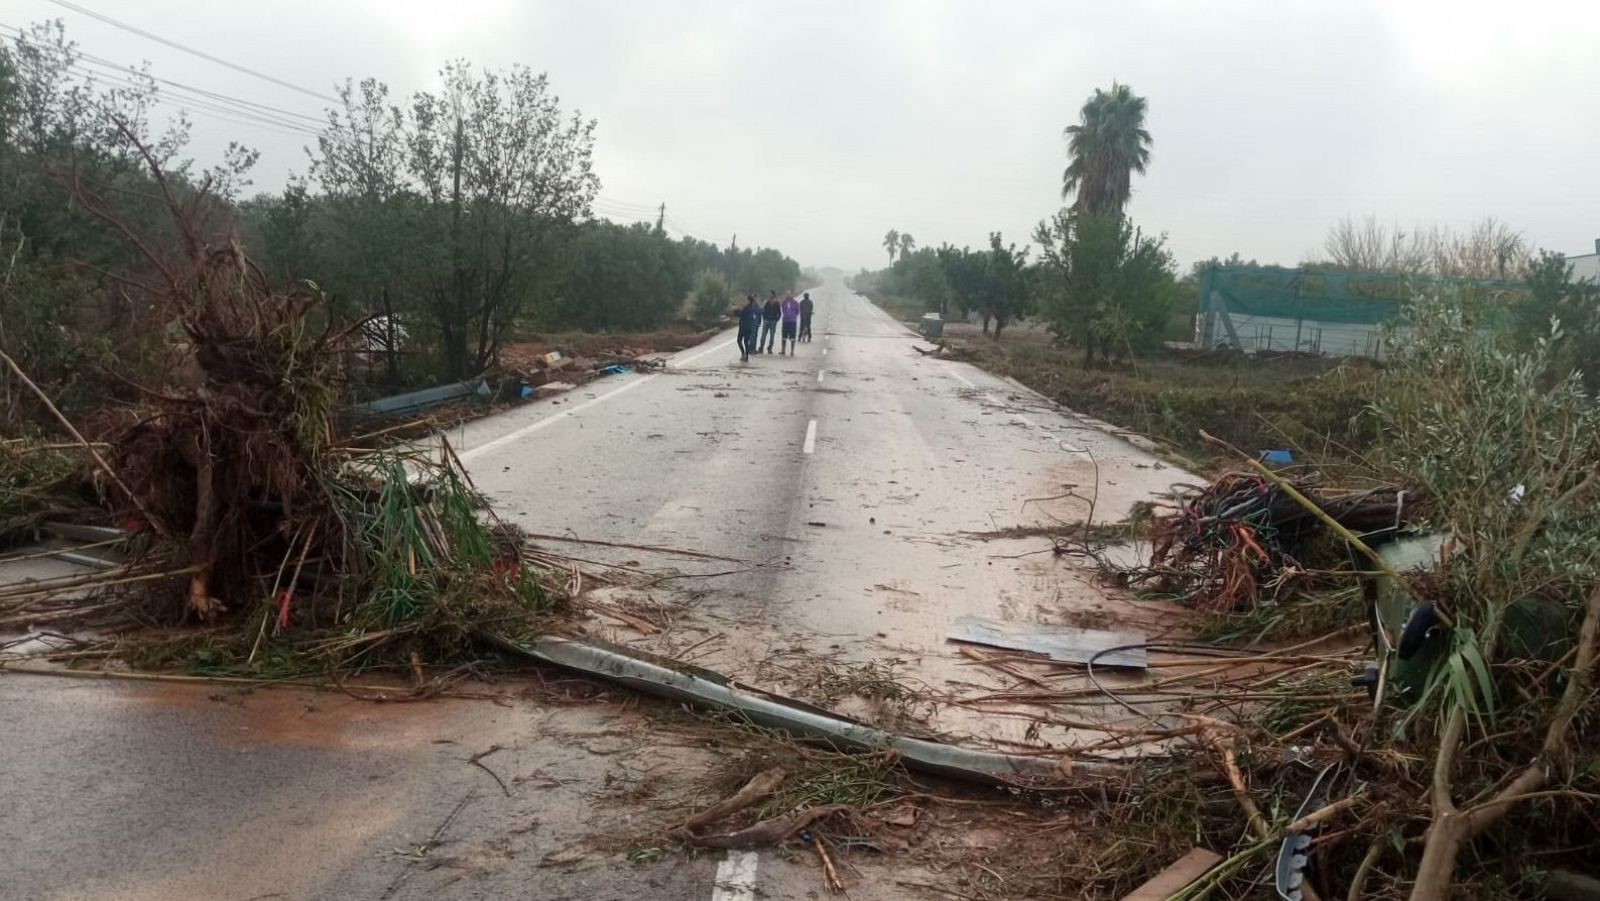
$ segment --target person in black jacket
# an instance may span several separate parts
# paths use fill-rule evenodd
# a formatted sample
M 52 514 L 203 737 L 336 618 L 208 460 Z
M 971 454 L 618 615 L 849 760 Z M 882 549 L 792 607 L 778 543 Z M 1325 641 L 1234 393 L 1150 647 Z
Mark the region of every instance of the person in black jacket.
M 774 289 L 762 308 L 762 327 L 757 353 L 771 353 L 776 334 L 778 323 L 782 314 L 782 306 Z
M 810 343 L 812 337 L 812 318 L 814 310 L 814 304 L 807 291 L 800 302 L 800 312 L 799 341 Z
M 737 345 L 741 355 L 741 361 L 748 361 L 750 353 L 755 349 L 762 320 L 762 308 L 757 304 L 755 293 L 747 294 L 745 305 L 738 310 L 738 326 Z

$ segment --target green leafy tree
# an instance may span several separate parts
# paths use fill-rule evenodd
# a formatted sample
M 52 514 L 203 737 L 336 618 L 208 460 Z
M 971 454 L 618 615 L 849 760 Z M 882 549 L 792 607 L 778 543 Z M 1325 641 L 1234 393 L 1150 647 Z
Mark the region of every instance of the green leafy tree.
M 1600 393 L 1600 286 L 1590 280 L 1574 280 L 1572 267 L 1561 253 L 1542 251 L 1528 263 L 1524 281 L 1528 294 L 1527 299 L 1515 307 L 1517 345 L 1523 349 L 1531 349 L 1542 340 L 1552 342 L 1550 353 L 1556 365 L 1566 371 L 1578 371 L 1590 393 Z M 1554 339 L 1550 338 L 1551 322 L 1560 322 L 1560 327 Z
M 505 73 L 477 73 L 465 61 L 448 64 L 441 73 L 442 87 L 437 93 L 419 92 L 413 99 L 407 141 L 407 168 L 421 195 L 419 241 L 411 247 L 410 263 L 439 338 L 444 373 L 451 377 L 465 377 L 484 369 L 496 354 L 503 338 L 532 297 L 555 290 L 555 254 L 576 218 L 586 215 L 600 183 L 592 167 L 594 121 L 576 115 L 565 119 L 545 76 L 518 66 Z
M 1145 99 L 1134 94 L 1128 85 L 1114 83 L 1109 91 L 1097 90 L 1081 109 L 1079 123 L 1067 126 L 1064 131 L 1068 144 L 1069 162 L 1063 174 L 1063 198 L 1077 194 L 1073 209 L 1092 214 L 1120 214 L 1131 196 L 1131 175 L 1145 172 L 1150 158 L 1151 136 L 1144 126 L 1147 103 Z
M 732 304 L 732 294 L 726 278 L 718 272 L 708 270 L 702 272 L 692 298 L 692 312 L 696 320 L 702 322 L 712 322 L 727 312 Z
M 216 214 L 244 183 L 254 152 L 231 144 L 220 166 L 197 172 L 181 154 L 188 137 L 187 122 L 179 116 L 154 138 L 151 114 L 159 98 L 155 82 L 142 72 L 128 72 L 114 85 L 104 87 L 83 72 L 81 57 L 59 22 L 31 25 L 0 45 L 0 344 L 68 412 L 116 398 L 128 388 L 93 384 L 98 362 L 114 352 L 132 377 L 156 382 L 170 373 L 164 363 L 171 350 L 158 302 L 163 274 L 156 261 L 134 252 L 128 238 L 133 234 L 157 252 L 182 240 L 225 240 L 226 222 Z M 195 209 L 194 232 L 179 236 L 148 171 L 146 160 L 163 171 L 178 199 Z M 35 401 L 7 372 L 0 372 L 0 427 L 36 413 Z
M 988 251 L 944 246 L 937 253 L 944 281 L 953 297 L 964 309 L 975 310 L 982 316 L 984 333 L 989 335 L 992 322 L 994 338 L 998 339 L 1006 326 L 1027 316 L 1033 310 L 1033 289 L 1027 270 L 1028 249 L 1018 250 L 1015 244 L 1006 245 L 999 231 L 990 234 L 990 245 Z
M 890 265 L 892 265 L 900 249 L 900 233 L 895 229 L 891 228 L 885 233 L 882 244 L 889 257 Z
M 571 247 L 570 274 L 562 286 L 562 324 L 599 332 L 654 329 L 660 327 L 678 313 L 693 284 L 692 262 L 679 245 L 646 222 L 625 226 L 602 221 L 583 223 Z
M 1097 348 L 1104 360 L 1158 336 L 1176 300 L 1175 265 L 1161 238 L 1145 237 L 1127 218 L 1113 214 L 1089 214 L 1065 209 L 1036 228 L 1035 240 L 1042 249 L 1040 281 L 1045 316 L 1058 337 L 1083 344 L 1086 366 L 1092 362 Z

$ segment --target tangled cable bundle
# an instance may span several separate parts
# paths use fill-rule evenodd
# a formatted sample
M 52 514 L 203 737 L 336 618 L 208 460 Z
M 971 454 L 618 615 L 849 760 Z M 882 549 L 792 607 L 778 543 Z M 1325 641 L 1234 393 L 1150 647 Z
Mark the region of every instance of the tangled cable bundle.
M 1174 513 L 1155 519 L 1152 528 L 1153 551 L 1146 576 L 1200 610 L 1225 611 L 1249 608 L 1267 600 L 1281 600 L 1284 590 L 1308 572 L 1301 559 L 1320 550 L 1314 543 L 1326 528 L 1311 512 L 1262 475 L 1230 471 L 1203 488 L 1188 487 L 1191 494 Z M 1322 487 L 1319 474 L 1286 477 L 1286 482 L 1346 527 L 1379 541 L 1394 532 L 1415 508 L 1416 499 L 1394 485 L 1353 492 Z M 1344 550 L 1336 547 L 1325 550 L 1340 559 L 1316 561 L 1333 567 L 1343 563 Z

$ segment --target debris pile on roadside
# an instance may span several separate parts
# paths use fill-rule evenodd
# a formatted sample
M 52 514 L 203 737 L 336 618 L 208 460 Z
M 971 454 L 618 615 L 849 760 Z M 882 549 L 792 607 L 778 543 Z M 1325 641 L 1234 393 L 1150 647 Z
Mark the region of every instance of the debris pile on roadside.
M 963 701 L 1107 734 L 1068 749 L 1074 761 L 1136 746 L 1146 749 L 1134 806 L 1098 811 L 1095 818 L 1119 836 L 1147 835 L 1171 853 L 1140 858 L 1106 846 L 1095 885 L 1125 891 L 1198 838 L 1221 856 L 1171 898 L 1273 896 L 1287 899 L 1571 897 L 1571 886 L 1594 883 L 1600 808 L 1600 697 L 1594 678 L 1600 655 L 1600 410 L 1546 342 L 1510 352 L 1473 326 L 1456 299 L 1419 298 L 1371 405 L 1380 433 L 1368 490 L 1339 491 L 1305 468 L 1279 471 L 1230 448 L 1247 467 L 1189 492 L 1151 527 L 1152 561 L 1121 573 L 1124 584 L 1206 611 L 1217 632 L 1251 638 L 1249 646 L 1151 642 L 1148 673 L 1116 680 L 1091 672 L 1081 685 L 1060 664 L 1024 669 L 1029 657 L 990 655 L 983 665 L 1019 676 L 1012 688 Z M 1124 716 L 1112 720 L 1084 714 L 1086 697 L 1112 701 Z M 1158 777 L 1168 766 L 1190 775 L 1180 780 Z
M 1316 510 L 1373 546 L 1389 540 L 1423 517 L 1422 492 L 1386 485 L 1357 491 L 1323 486 L 1319 473 L 1285 474 L 1276 482 L 1259 472 L 1227 472 L 1202 488 L 1182 486 L 1178 510 L 1154 520 L 1149 531 L 1152 548 L 1149 567 L 1138 575 L 1142 587 L 1169 594 L 1202 611 L 1230 611 L 1250 608 L 1265 601 L 1278 602 L 1318 582 L 1318 574 L 1350 570 L 1350 552 L 1342 543 L 1329 540 L 1329 528 Z
M 176 247 L 135 242 L 163 288 L 148 300 L 181 336 L 168 385 L 138 388 L 140 401 L 102 425 L 104 444 L 92 444 L 56 412 L 83 451 L 69 467 L 34 444 L 7 443 L 0 452 L 0 503 L 9 529 L 63 516 L 47 497 L 91 466 L 117 521 L 133 534 L 119 544 L 125 558 L 100 573 L 53 583 L 25 583 L 0 597 L 0 623 L 29 626 L 46 606 L 54 623 L 72 622 L 74 607 L 62 597 L 75 596 L 80 621 L 108 633 L 127 657 L 142 640 L 117 629 L 201 623 L 206 629 L 154 636 L 171 644 L 167 658 L 180 661 L 202 650 L 209 661 L 253 672 L 267 659 L 297 658 L 305 668 L 339 670 L 397 663 L 411 666 L 459 660 L 485 622 L 509 633 L 541 628 L 568 591 L 573 572 L 564 562 L 530 549 L 485 508 L 444 437 L 407 446 L 367 446 L 341 432 L 344 342 L 357 328 L 337 326 L 315 291 L 275 292 L 235 242 L 201 240 L 193 207 L 167 191 Z

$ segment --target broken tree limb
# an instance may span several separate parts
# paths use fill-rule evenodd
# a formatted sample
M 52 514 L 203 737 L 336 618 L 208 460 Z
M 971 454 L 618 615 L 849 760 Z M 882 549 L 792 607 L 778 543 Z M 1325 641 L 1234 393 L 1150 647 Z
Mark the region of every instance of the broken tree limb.
M 691 843 L 703 847 L 730 849 L 746 849 L 772 846 L 783 842 L 818 820 L 837 813 L 848 812 L 851 808 L 847 805 L 837 804 L 812 807 L 762 821 L 754 825 L 732 833 L 696 836 L 690 836 Z
M 1049 690 L 1050 686 L 1043 681 L 1023 673 L 1003 660 L 984 655 L 972 647 L 963 645 L 959 648 L 961 654 L 979 664 L 996 670 L 1020 681 L 1028 683 L 1044 690 Z M 1047 659 L 1039 662 L 1049 662 Z
M 1452 710 L 1444 728 L 1430 786 L 1434 819 L 1427 832 L 1423 854 L 1410 897 L 1413 901 L 1435 901 L 1449 897 L 1457 857 L 1464 845 L 1504 817 L 1513 805 L 1540 790 L 1550 778 L 1551 771 L 1561 757 L 1574 720 L 1590 690 L 1594 667 L 1600 654 L 1600 585 L 1596 585 L 1588 596 L 1576 646 L 1577 653 L 1566 686 L 1544 736 L 1539 754 L 1507 785 L 1490 800 L 1462 811 L 1453 800 L 1452 770 L 1466 729 L 1466 709 L 1458 705 Z
M 691 833 L 760 802 L 777 790 L 786 776 L 786 771 L 781 767 L 773 767 L 757 774 L 733 795 L 690 817 L 679 828 L 680 832 Z
M 816 836 L 813 844 L 820 859 L 825 879 L 825 884 L 831 895 L 845 892 L 845 886 L 836 869 L 830 856 L 827 851 L 825 842 L 821 836 Z

